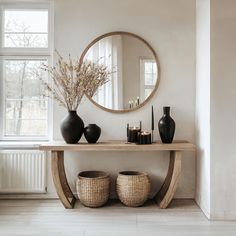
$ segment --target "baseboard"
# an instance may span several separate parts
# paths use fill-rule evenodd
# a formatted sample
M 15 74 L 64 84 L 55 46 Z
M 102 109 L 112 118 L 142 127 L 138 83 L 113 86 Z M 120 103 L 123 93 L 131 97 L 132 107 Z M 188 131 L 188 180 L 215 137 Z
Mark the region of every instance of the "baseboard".
M 0 195 L 0 199 L 4 200 L 11 199 L 59 199 L 57 195 L 58 194 L 53 194 L 46 193 L 42 194 L 2 194 Z
M 217 221 L 235 221 L 236 219 L 236 212 L 214 212 L 216 213 L 211 213 L 210 218 L 210 220 Z
M 23 199 L 21 200 L 28 199 L 59 199 L 58 195 L 55 193 L 45 193 L 43 194 L 0 194 L 0 199 L 4 200 L 13 199 L 19 199 L 17 200 Z M 183 197 L 176 197 L 175 200 L 194 200 L 193 198 Z M 112 195 L 108 198 L 112 200 L 116 200 L 118 199 L 116 195 Z M 77 197 L 77 193 L 73 193 L 76 197 Z M 153 196 L 152 195 L 149 199 L 151 200 Z
M 199 199 L 197 197 L 194 199 L 199 208 L 201 209 L 204 214 L 207 218 L 209 220 L 211 220 L 211 216 L 210 213 L 204 204 L 201 204 Z

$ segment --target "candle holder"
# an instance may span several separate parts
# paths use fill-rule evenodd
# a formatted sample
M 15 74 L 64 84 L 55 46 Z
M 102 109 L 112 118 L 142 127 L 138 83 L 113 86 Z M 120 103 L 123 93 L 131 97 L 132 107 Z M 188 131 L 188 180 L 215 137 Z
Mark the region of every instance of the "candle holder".
M 137 141 L 139 131 L 140 133 L 141 131 L 140 127 L 127 127 L 127 141 L 130 143 L 136 143 Z
M 145 144 L 152 144 L 152 142 L 151 133 L 146 131 L 142 131 L 138 133 L 137 137 L 137 141 L 136 143 L 140 145 Z

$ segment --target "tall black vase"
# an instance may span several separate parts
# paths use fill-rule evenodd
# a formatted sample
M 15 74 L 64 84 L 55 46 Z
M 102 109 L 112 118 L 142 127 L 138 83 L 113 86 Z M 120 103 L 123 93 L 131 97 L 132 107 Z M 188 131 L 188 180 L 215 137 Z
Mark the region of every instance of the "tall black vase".
M 78 142 L 82 136 L 84 128 L 84 123 L 82 119 L 78 116 L 76 111 L 69 111 L 68 114 L 63 120 L 61 124 L 61 132 L 64 139 L 66 143 L 70 144 L 74 144 L 78 143 Z
M 163 113 L 164 111 L 163 117 L 159 120 L 158 125 L 160 136 L 163 143 L 172 143 L 175 131 L 175 121 L 171 118 L 170 113 L 170 107 L 163 107 Z

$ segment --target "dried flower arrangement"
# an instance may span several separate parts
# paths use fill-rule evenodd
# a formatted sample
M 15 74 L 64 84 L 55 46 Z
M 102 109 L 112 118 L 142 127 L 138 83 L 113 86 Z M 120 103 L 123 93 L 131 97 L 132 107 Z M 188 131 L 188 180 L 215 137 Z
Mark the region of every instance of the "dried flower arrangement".
M 50 83 L 49 81 L 41 79 L 42 82 L 45 88 L 45 92 L 44 95 L 48 97 L 53 98 L 62 106 L 66 108 L 69 111 L 77 110 L 78 107 L 84 95 L 87 95 L 91 97 L 95 94 L 99 87 L 103 85 L 108 82 L 112 71 L 109 70 L 107 66 L 89 61 L 85 61 L 81 62 L 78 60 L 72 60 L 70 56 L 67 62 L 57 51 L 58 60 L 55 66 L 51 67 L 47 65 L 43 65 L 42 69 L 50 74 L 53 83 Z

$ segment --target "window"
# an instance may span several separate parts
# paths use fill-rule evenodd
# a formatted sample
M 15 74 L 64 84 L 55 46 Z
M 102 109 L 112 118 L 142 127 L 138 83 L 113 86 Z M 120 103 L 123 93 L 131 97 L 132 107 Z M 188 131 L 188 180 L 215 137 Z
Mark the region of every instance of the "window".
M 112 68 L 113 60 L 112 62 L 113 47 L 112 38 L 110 37 L 101 40 L 92 47 L 89 49 L 88 54 L 86 59 L 89 61 L 98 62 L 107 66 L 108 68 Z M 111 78 L 112 79 L 98 89 L 97 93 L 93 96 L 93 99 L 98 103 L 106 107 L 111 108 L 112 108 L 113 104 L 113 99 L 111 91 L 113 90 L 113 79 Z
M 141 59 L 140 62 L 140 91 L 141 99 L 144 100 L 149 96 L 155 87 L 157 78 L 157 68 L 156 61 L 152 59 Z
M 4 32 L 3 33 L 3 47 L 11 47 L 15 48 L 19 47 L 28 48 L 43 48 L 48 47 L 48 10 L 4 10 L 3 19 L 4 24 L 3 25 Z
M 47 99 L 42 96 L 41 88 L 39 79 L 35 75 L 36 73 L 40 73 L 40 76 L 47 76 L 43 75 L 40 69 L 41 63 L 45 63 L 48 61 L 42 60 L 10 59 L 6 59 L 3 63 L 4 71 L 3 76 L 4 80 L 3 82 L 5 89 L 4 98 L 5 96 L 4 109 L 5 118 L 4 123 L 5 123 L 4 136 L 44 136 L 47 132 Z
M 107 66 L 109 69 L 115 71 L 110 76 L 110 80 L 98 89 L 98 91 L 94 94 L 93 99 L 95 101 L 99 104 L 110 109 L 118 109 L 121 104 L 119 104 L 119 98 L 122 93 L 122 80 L 118 80 L 118 76 L 121 72 L 121 55 L 118 50 L 121 46 L 122 41 L 120 36 L 113 36 L 107 37 L 100 40 L 91 47 L 86 55 L 86 60 L 94 62 L 98 62 Z
M 42 95 L 43 89 L 40 82 L 40 77 L 46 77 L 49 75 L 41 70 L 42 64 L 49 64 L 51 60 L 52 38 L 51 31 L 52 33 L 51 6 L 48 4 L 31 4 L 31 5 L 16 3 L 1 5 L 1 16 L 2 20 L 0 56 L 0 64 L 1 68 L 0 73 L 0 89 L 1 100 L 0 107 L 1 111 L 0 116 L 1 125 L 0 130 L 1 140 L 45 140 L 49 139 L 50 117 L 50 104 L 47 98 Z

